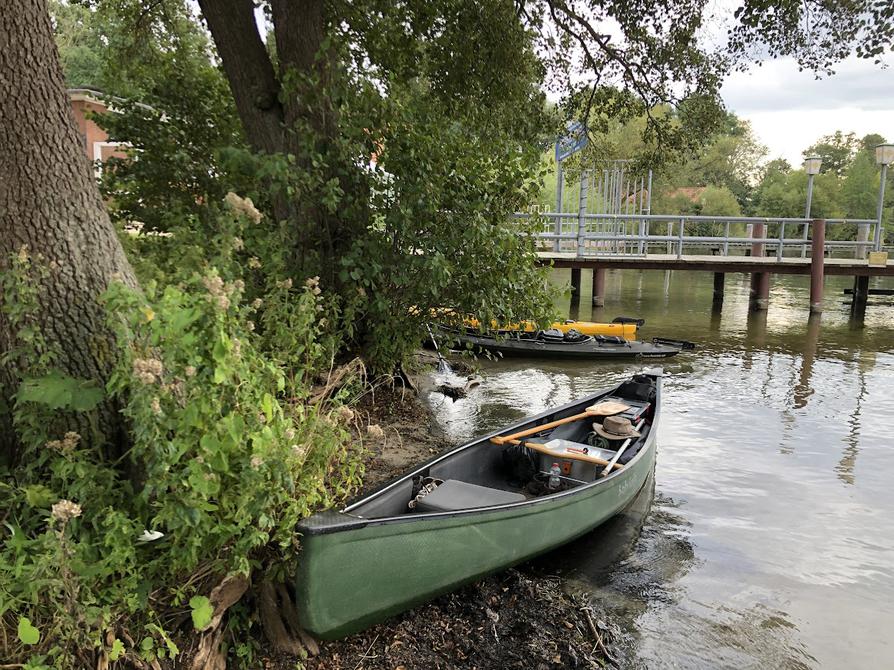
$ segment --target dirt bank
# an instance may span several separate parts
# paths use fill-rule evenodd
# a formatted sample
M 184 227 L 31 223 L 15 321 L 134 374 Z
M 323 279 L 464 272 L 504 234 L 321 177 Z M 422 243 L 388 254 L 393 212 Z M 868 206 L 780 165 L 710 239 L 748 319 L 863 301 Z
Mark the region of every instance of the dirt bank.
M 365 446 L 372 452 L 366 463 L 366 474 L 364 480 L 364 492 L 370 491 L 385 482 L 405 472 L 414 465 L 425 461 L 453 446 L 437 428 L 430 413 L 413 389 L 398 384 L 380 386 L 364 395 L 355 408 L 364 422 L 381 427 L 385 436 L 381 439 L 375 440 L 365 439 Z
M 478 669 L 483 670 L 511 668 L 542 670 L 557 668 L 602 668 L 608 662 L 606 649 L 608 633 L 586 604 L 564 592 L 558 579 L 539 577 L 514 569 L 485 579 L 341 641 L 324 643 L 319 656 L 308 660 L 304 666 L 309 670 L 367 670 Z

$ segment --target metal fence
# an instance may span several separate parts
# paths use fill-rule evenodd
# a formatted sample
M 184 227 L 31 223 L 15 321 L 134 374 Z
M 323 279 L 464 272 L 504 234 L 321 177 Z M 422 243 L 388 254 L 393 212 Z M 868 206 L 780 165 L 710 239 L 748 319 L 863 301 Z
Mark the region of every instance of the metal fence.
M 755 245 L 763 245 L 764 253 L 771 250 L 779 261 L 785 256 L 806 257 L 810 245 L 809 236 L 811 219 L 795 218 L 734 217 L 639 214 L 590 214 L 584 208 L 578 213 L 519 213 L 514 216 L 519 221 L 533 219 L 539 223 L 534 232 L 541 250 L 562 253 L 573 253 L 578 256 L 674 254 L 680 259 L 686 250 L 691 254 L 698 252 L 714 255 L 744 255 L 746 249 L 753 249 Z M 863 258 L 867 251 L 882 249 L 883 231 L 876 232 L 878 221 L 871 219 L 825 219 L 827 236 L 836 237 L 832 232 L 837 227 L 856 226 L 856 240 L 826 239 L 826 250 L 851 250 L 855 258 Z

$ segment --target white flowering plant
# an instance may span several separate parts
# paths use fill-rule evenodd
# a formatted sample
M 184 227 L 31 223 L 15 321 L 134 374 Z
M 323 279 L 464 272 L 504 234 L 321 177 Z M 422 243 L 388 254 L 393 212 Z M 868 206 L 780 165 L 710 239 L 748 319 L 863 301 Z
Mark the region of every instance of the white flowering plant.
M 18 277 L 4 279 L 3 286 L 15 296 L 27 342 L 15 354 L 34 361 L 29 371 L 37 376 L 24 381 L 15 420 L 28 460 L 14 471 L 0 470 L 0 619 L 13 659 L 31 659 L 32 667 L 86 667 L 93 653 L 110 660 L 154 661 L 180 653 L 168 624 L 213 580 L 226 575 L 285 574 L 295 562 L 299 539 L 293 531 L 299 518 L 344 499 L 359 486 L 363 472 L 362 441 L 354 435 L 353 412 L 331 401 L 309 402 L 311 385 L 333 356 L 324 320 L 334 318 L 315 280 L 269 279 L 271 290 L 264 292 L 268 277 L 242 278 L 242 263 L 226 264 L 221 272 L 207 263 L 185 268 L 166 283 L 147 280 L 141 293 L 113 281 L 103 298 L 118 345 L 118 363 L 105 389 L 57 376 L 49 353 L 43 352 L 39 331 L 29 327 L 27 274 L 35 270 L 23 261 Z M 117 401 L 128 424 L 126 459 L 115 462 L 103 458 L 102 434 L 90 432 L 92 404 L 84 399 L 96 396 Z M 251 618 L 235 613 L 230 626 L 251 626 Z M 63 429 L 72 422 L 84 431 Z

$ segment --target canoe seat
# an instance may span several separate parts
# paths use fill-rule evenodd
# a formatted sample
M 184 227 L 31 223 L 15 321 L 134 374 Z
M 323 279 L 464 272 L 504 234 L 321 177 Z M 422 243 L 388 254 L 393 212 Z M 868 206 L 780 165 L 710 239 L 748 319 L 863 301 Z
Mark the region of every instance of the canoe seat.
M 447 480 L 433 491 L 420 499 L 417 504 L 417 512 L 448 512 L 480 507 L 492 506 L 525 501 L 525 496 L 521 494 L 482 486 L 458 480 Z

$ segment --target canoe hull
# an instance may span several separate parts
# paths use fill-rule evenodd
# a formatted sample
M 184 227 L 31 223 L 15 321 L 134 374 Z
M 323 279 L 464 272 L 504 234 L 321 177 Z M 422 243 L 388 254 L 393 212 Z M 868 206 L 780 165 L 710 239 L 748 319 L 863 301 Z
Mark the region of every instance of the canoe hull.
M 586 533 L 621 511 L 637 495 L 654 467 L 658 414 L 643 449 L 623 468 L 594 483 L 525 502 L 476 510 L 375 519 L 338 532 L 316 532 L 311 524 L 305 526 L 296 584 L 301 625 L 321 639 L 335 639 L 355 632 L 445 592 L 558 547 Z

